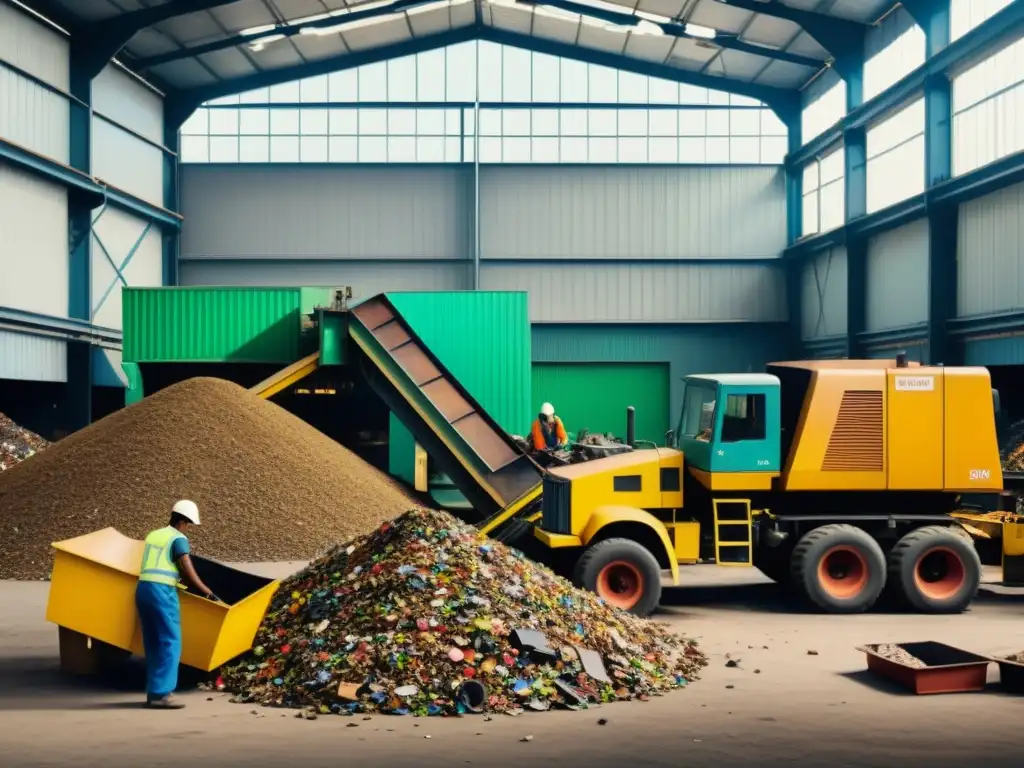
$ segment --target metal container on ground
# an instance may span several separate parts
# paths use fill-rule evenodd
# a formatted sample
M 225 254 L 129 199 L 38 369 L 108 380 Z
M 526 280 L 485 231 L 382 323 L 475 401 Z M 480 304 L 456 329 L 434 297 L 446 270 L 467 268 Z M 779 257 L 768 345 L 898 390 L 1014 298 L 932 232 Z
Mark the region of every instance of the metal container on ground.
M 105 528 L 86 535 L 52 544 L 56 551 L 47 607 L 46 619 L 62 628 L 69 654 L 75 645 L 67 640 L 68 631 L 138 655 L 143 655 L 142 638 L 134 598 L 144 543 L 125 536 L 113 528 Z M 204 671 L 211 671 L 249 649 L 280 582 L 242 572 L 211 560 L 193 555 L 192 559 L 200 576 L 225 603 L 215 603 L 182 590 L 180 594 L 182 633 L 182 664 Z M 75 661 L 72 666 L 81 667 L 81 661 Z
M 920 642 L 866 645 L 856 648 L 866 654 L 869 671 L 876 675 L 890 680 L 916 694 L 957 693 L 979 691 L 985 688 L 988 667 L 992 659 L 935 641 Z M 880 645 L 895 646 L 923 663 L 923 668 L 891 659 L 879 653 Z
M 1000 685 L 1001 689 L 1009 693 L 1024 694 L 1024 663 L 1005 658 L 992 658 L 998 664 L 1000 677 Z

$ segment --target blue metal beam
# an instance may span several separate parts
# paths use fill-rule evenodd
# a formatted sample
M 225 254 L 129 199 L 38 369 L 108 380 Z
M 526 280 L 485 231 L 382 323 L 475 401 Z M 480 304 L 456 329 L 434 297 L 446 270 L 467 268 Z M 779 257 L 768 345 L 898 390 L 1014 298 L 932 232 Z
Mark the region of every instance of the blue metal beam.
M 1024 310 L 1009 310 L 977 316 L 958 318 L 954 318 L 949 321 L 949 335 L 953 337 L 977 336 L 993 334 L 1018 333 L 1024 330 Z
M 179 125 L 168 122 L 165 115 L 164 142 L 175 154 L 164 156 L 164 172 L 163 176 L 164 190 L 163 196 L 165 209 L 176 212 L 180 211 L 179 188 L 180 142 Z M 175 286 L 178 281 L 178 265 L 180 234 L 180 228 L 166 228 L 162 232 L 163 278 L 162 282 L 163 286 Z
M 165 103 L 165 109 L 170 109 L 179 125 L 202 103 L 224 96 L 316 75 L 339 71 L 478 39 L 487 40 L 520 48 L 665 79 L 738 94 L 761 101 L 781 115 L 799 113 L 799 92 L 736 81 L 577 46 L 487 27 L 467 26 L 397 44 L 355 53 L 351 53 L 285 68 L 270 70 L 242 78 L 197 88 L 171 95 Z
M 801 167 L 811 159 L 824 153 L 828 148 L 842 140 L 845 132 L 855 128 L 866 128 L 900 107 L 914 96 L 924 91 L 927 82 L 938 79 L 948 79 L 951 72 L 1002 43 L 1018 38 L 1024 31 L 1024 2 L 1013 2 L 978 26 L 938 51 L 923 64 L 882 93 L 861 105 L 832 127 L 786 158 L 786 164 Z
M 845 80 L 852 70 L 862 67 L 865 35 L 869 26 L 856 22 L 811 11 L 791 7 L 775 0 L 716 0 L 720 3 L 759 14 L 793 22 L 802 28 L 832 55 L 835 68 Z
M 34 335 L 43 335 L 61 338 L 70 341 L 83 342 L 120 348 L 122 339 L 122 331 L 95 325 L 89 322 L 73 318 L 63 318 L 0 306 L 0 325 L 19 332 Z
M 265 28 L 258 32 L 234 35 L 199 45 L 152 56 L 134 59 L 133 64 L 140 69 L 148 69 L 158 65 L 194 57 L 239 46 L 248 45 L 267 38 L 290 37 L 300 34 L 303 29 L 327 29 L 354 22 L 391 15 L 435 0 L 396 0 L 390 4 L 361 10 L 357 9 L 351 12 L 305 22 L 280 24 L 270 29 Z
M 136 197 L 124 191 L 112 186 L 101 184 L 101 188 L 106 202 L 110 205 L 121 209 L 166 228 L 179 229 L 183 218 L 180 214 L 175 213 Z
M 717 32 L 714 38 L 699 37 L 688 33 L 685 25 L 673 22 L 657 22 L 642 18 L 634 14 L 601 8 L 572 0 L 518 0 L 525 5 L 543 5 L 593 18 L 600 19 L 619 26 L 635 26 L 642 20 L 659 28 L 667 35 L 675 37 L 696 40 L 722 48 L 733 50 L 816 69 L 820 69 L 827 64 L 824 60 L 787 52 L 761 45 L 745 42 L 735 35 Z
M 85 202 L 90 209 L 97 207 L 102 204 L 103 192 L 101 186 L 87 174 L 59 162 L 36 153 L 0 138 L 0 160 L 5 161 L 22 170 L 58 183 L 66 188 L 74 195 Z

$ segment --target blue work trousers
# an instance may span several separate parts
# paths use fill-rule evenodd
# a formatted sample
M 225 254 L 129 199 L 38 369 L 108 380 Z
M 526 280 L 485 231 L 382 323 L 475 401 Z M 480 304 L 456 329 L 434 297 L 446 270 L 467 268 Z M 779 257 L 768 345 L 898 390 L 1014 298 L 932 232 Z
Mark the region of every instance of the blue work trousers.
M 177 685 L 182 643 L 178 589 L 169 585 L 139 581 L 136 592 L 136 606 L 140 617 L 147 670 L 147 700 L 159 699 L 172 693 Z

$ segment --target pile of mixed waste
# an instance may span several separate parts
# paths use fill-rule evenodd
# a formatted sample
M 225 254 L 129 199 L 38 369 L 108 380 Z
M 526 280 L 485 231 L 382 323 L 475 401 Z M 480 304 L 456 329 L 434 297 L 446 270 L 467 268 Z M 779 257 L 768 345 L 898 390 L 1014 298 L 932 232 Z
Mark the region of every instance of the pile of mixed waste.
M 18 425 L 4 414 L 0 412 L 0 471 L 6 470 L 46 448 L 50 445 L 48 441 L 36 434 Z
M 708 662 L 693 642 L 670 634 L 663 626 L 614 609 L 514 550 L 492 541 L 443 512 L 416 509 L 324 555 L 282 585 L 258 633 L 251 653 L 224 669 L 218 685 L 236 694 L 233 700 L 275 706 L 306 707 L 322 714 L 368 712 L 422 715 L 449 715 L 470 712 L 517 712 L 648 697 L 687 685 Z

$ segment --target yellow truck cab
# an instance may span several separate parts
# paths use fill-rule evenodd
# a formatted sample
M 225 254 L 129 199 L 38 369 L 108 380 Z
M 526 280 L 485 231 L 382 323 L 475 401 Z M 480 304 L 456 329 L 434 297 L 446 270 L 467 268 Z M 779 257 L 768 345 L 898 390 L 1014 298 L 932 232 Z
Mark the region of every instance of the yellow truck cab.
M 980 584 L 980 561 L 969 539 L 952 516 L 958 493 L 999 493 L 1002 488 L 991 383 L 986 368 L 908 367 L 903 360 L 835 360 L 770 364 L 766 373 L 688 376 L 677 431 L 668 433 L 667 447 L 642 450 L 549 471 L 544 478 L 541 521 L 534 534 L 544 546 L 572 555 L 574 578 L 610 603 L 643 615 L 652 611 L 660 599 L 663 568 L 677 581 L 679 565 L 701 562 L 757 568 L 820 610 L 844 614 L 870 609 L 886 588 L 917 611 L 943 613 L 964 611 Z

